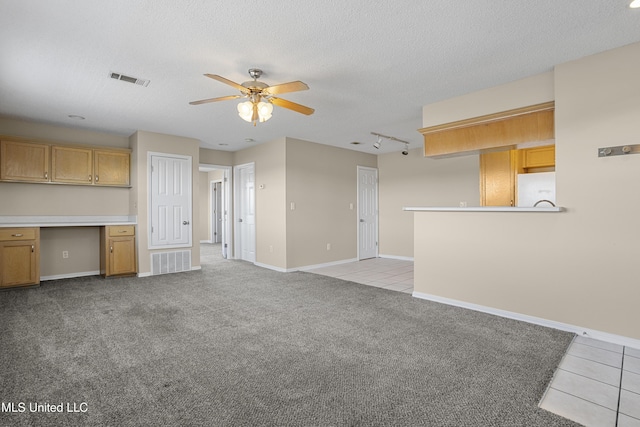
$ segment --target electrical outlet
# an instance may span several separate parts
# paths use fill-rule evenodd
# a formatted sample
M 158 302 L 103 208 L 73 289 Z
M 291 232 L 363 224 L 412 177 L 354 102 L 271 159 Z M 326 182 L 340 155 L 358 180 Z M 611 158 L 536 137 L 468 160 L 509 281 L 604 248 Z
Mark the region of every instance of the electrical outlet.
M 329 243 L 328 242 L 326 246 L 328 252 L 329 251 L 331 250 L 331 244 Z
M 274 251 L 273 246 L 274 245 L 270 245 L 269 248 L 269 252 L 272 253 L 273 253 L 273 249 Z
M 67 251 L 63 251 L 62 254 L 62 258 L 65 259 L 69 258 L 69 252 Z

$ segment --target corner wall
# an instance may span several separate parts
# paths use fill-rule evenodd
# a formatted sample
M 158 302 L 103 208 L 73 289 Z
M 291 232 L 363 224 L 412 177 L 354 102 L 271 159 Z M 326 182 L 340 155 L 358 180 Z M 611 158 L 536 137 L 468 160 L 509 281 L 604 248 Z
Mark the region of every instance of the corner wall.
M 286 152 L 285 137 L 273 141 L 235 152 L 233 158 L 235 166 L 255 162 L 256 234 L 256 262 L 263 265 L 283 269 L 287 268 L 286 259 L 287 255 L 285 198 L 286 190 L 286 168 L 285 164 Z
M 403 206 L 459 206 L 460 202 L 466 202 L 468 206 L 479 206 L 479 157 L 474 155 L 444 159 L 435 159 L 425 158 L 422 149 L 412 149 L 406 157 L 398 152 L 378 155 L 379 181 L 379 230 L 380 256 L 414 258 L 413 238 L 414 240 L 413 213 L 402 211 Z
M 557 66 L 555 72 L 557 202 L 568 210 L 562 213 L 464 213 L 452 212 L 415 213 L 415 292 L 540 318 L 583 328 L 590 333 L 603 333 L 640 340 L 640 315 L 637 306 L 640 296 L 636 266 L 639 253 L 640 231 L 635 225 L 640 214 L 640 155 L 598 158 L 597 147 L 637 143 L 637 118 L 640 114 L 640 88 L 637 84 L 637 71 L 640 67 L 640 42 Z M 519 93 L 512 87 L 503 95 L 514 99 Z M 470 96 L 469 101 L 478 102 L 478 97 Z M 464 96 L 457 101 L 465 103 Z
M 200 218 L 199 182 L 199 141 L 195 139 L 143 131 L 139 131 L 130 137 L 130 143 L 133 151 L 132 162 L 132 186 L 134 190 L 132 197 L 132 209 L 138 218 L 137 233 L 138 257 L 138 275 L 147 275 L 151 273 L 150 256 L 152 252 L 162 252 L 166 250 L 149 250 L 148 195 L 148 180 L 147 157 L 149 152 L 185 155 L 192 157 L 192 238 L 191 257 L 192 267 L 200 267 L 200 249 L 198 237 L 201 224 Z
M 310 142 L 292 138 L 286 138 L 286 208 L 287 246 L 287 268 L 291 269 L 357 258 L 357 234 L 358 230 L 357 207 L 358 198 L 357 189 L 357 166 L 377 168 L 377 160 L 375 155 Z M 295 203 L 295 209 L 291 210 L 291 203 Z M 327 243 L 332 249 L 327 250 Z

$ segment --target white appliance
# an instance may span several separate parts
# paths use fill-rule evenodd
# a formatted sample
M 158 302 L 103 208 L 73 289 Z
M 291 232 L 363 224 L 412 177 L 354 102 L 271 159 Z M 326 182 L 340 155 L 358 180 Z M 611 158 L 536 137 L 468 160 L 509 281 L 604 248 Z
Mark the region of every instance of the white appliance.
M 552 207 L 551 202 L 556 205 L 555 172 L 544 172 L 540 173 L 517 174 L 517 207 L 533 207 L 537 202 L 537 207 Z

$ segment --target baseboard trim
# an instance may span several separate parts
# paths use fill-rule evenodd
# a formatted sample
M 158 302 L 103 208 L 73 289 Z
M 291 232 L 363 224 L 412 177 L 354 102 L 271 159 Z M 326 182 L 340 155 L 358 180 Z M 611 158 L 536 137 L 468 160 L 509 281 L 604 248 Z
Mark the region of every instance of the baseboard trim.
M 296 269 L 291 269 L 291 271 L 306 271 L 319 268 L 327 267 L 344 264 L 349 263 L 356 262 L 359 260 L 356 258 L 351 258 L 353 259 L 348 259 L 319 264 L 314 265 L 310 265 L 294 268 Z
M 72 278 L 81 277 L 93 276 L 100 275 L 100 271 L 89 271 L 85 272 L 81 272 L 65 274 L 48 276 L 42 276 L 40 277 L 40 281 L 44 281 L 64 279 Z
M 413 291 L 413 297 L 472 310 L 525 322 L 574 333 L 578 335 L 629 347 L 640 349 L 640 340 L 623 336 L 591 329 L 556 321 L 504 310 L 439 296 L 417 292 Z
M 201 266 L 192 266 L 191 269 L 191 271 L 201 270 L 202 269 Z
M 137 277 L 148 277 L 152 276 L 151 272 L 146 272 L 144 273 L 139 273 L 138 272 Z
M 211 240 L 200 240 L 199 244 L 200 243 L 211 244 L 213 244 L 213 241 Z
M 393 259 L 398 260 L 409 261 L 413 262 L 414 261 L 414 257 L 410 257 L 391 255 L 379 254 L 379 257 L 382 258 Z
M 285 273 L 290 272 L 296 270 L 289 270 L 284 268 L 271 265 L 257 262 L 254 262 L 254 266 L 255 265 L 259 267 L 264 268 L 271 270 Z

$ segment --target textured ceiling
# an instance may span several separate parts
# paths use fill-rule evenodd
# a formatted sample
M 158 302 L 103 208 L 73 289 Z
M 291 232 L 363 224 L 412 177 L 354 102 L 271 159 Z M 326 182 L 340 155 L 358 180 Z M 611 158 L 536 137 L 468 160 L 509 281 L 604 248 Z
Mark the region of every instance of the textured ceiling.
M 410 141 L 413 148 L 421 145 L 422 105 L 552 70 L 554 65 L 640 40 L 640 9 L 629 9 L 629 0 L 468 0 L 463 2 L 447 0 L 347 1 L 325 0 L 270 1 L 224 0 L 121 0 L 99 1 L 57 0 L 0 0 L 0 115 L 125 135 L 142 130 L 199 138 L 202 147 L 233 151 L 286 136 L 368 152 L 399 151 L 403 144 L 387 143 L 378 151 L 372 149 L 373 131 Z M 284 95 L 280 97 L 317 109 L 310 117 L 276 107 L 271 120 L 255 127 L 237 117 L 235 100 L 194 106 L 189 101 L 238 93 L 232 88 L 202 75 L 206 73 L 218 74 L 240 83 L 250 79 L 246 71 L 253 66 L 265 70 L 261 80 L 271 85 L 301 79 L 311 90 Z M 110 71 L 150 80 L 148 88 L 109 78 Z M 83 115 L 87 120 L 71 120 L 68 115 Z M 363 145 L 349 145 L 353 141 L 362 141 Z

